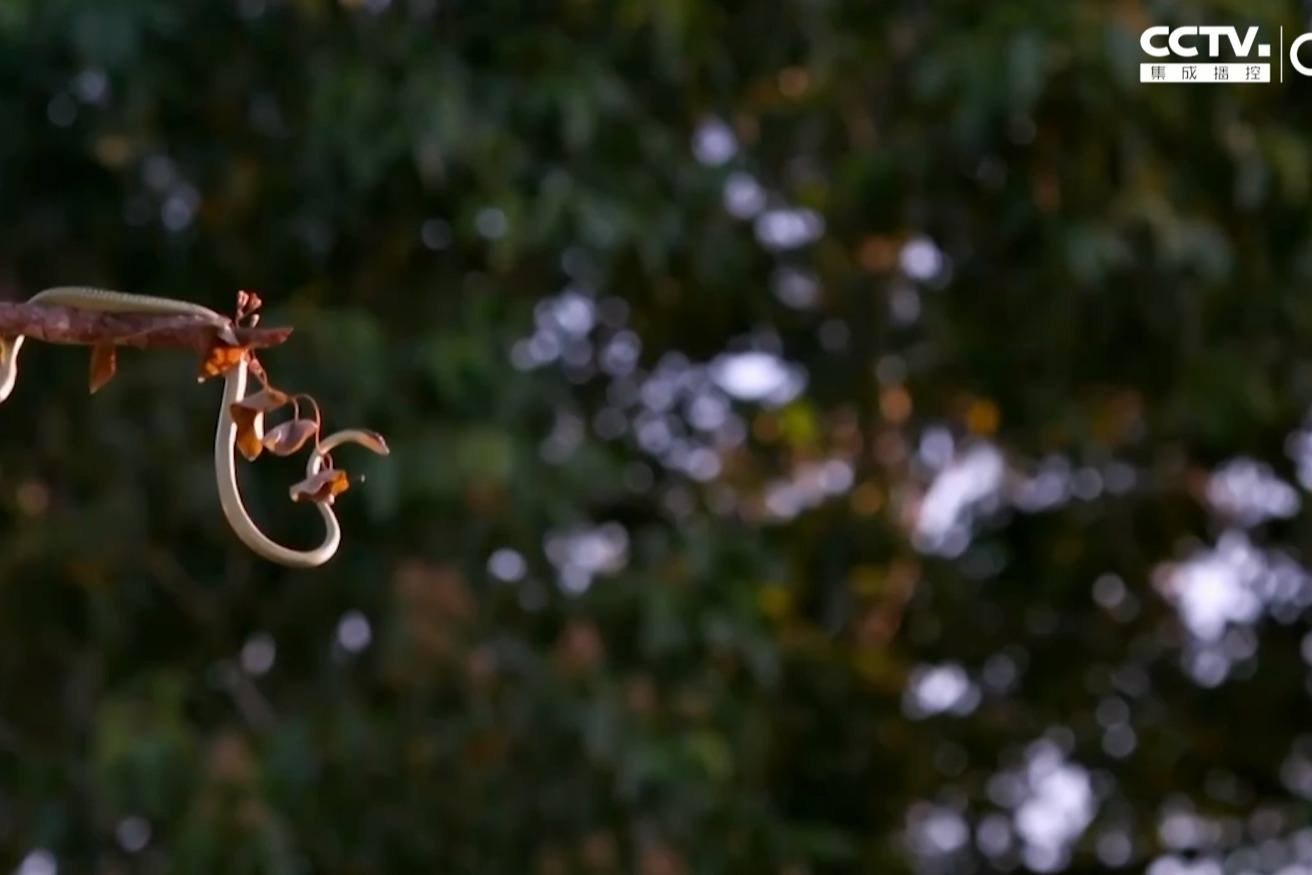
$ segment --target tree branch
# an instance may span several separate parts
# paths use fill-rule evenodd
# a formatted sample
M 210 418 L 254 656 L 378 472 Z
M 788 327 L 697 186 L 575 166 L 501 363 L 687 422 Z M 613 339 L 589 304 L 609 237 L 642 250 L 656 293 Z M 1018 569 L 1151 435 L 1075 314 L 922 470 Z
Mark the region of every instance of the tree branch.
M 142 348 L 184 347 L 206 350 L 215 342 L 217 328 L 199 317 L 183 315 L 103 312 L 40 304 L 0 302 L 0 337 L 24 336 L 50 343 L 97 346 L 104 344 Z M 249 348 L 268 348 L 285 342 L 292 332 L 292 327 L 243 327 L 232 324 L 232 332 L 240 345 Z

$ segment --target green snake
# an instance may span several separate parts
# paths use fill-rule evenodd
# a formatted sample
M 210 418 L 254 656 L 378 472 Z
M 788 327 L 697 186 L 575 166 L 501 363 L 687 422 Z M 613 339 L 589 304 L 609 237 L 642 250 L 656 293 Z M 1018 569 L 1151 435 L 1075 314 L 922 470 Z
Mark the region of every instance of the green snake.
M 308 568 L 322 565 L 335 555 L 341 543 L 341 527 L 330 506 L 332 499 L 314 502 L 324 521 L 326 533 L 321 545 L 307 550 L 297 550 L 278 544 L 264 534 L 251 517 L 242 500 L 238 486 L 235 454 L 237 431 L 230 408 L 245 398 L 248 380 L 248 366 L 244 356 L 239 364 L 225 373 L 225 382 L 214 445 L 214 457 L 219 497 L 225 517 L 240 540 L 256 554 L 269 561 L 289 567 Z M 85 287 L 55 287 L 34 295 L 28 303 L 54 305 L 103 312 L 151 314 L 196 317 L 200 324 L 212 325 L 220 329 L 220 338 L 235 342 L 231 332 L 233 320 L 203 306 L 186 301 Z M 377 447 L 368 433 L 357 429 L 348 429 L 323 437 L 310 455 L 306 470 L 307 478 L 317 475 L 323 468 L 327 455 L 336 447 L 347 442 L 359 443 L 386 454 L 386 449 Z M 20 335 L 0 344 L 0 404 L 10 396 L 17 378 L 18 356 L 25 338 Z M 263 438 L 263 414 L 255 420 L 256 433 Z

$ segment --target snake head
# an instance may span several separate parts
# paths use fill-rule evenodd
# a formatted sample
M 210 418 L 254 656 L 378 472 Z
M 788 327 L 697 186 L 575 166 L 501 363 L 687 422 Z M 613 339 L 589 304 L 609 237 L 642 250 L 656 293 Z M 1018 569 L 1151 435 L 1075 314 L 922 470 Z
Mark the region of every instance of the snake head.
M 386 456 L 390 454 L 390 449 L 382 435 L 374 431 L 363 429 L 349 429 L 337 432 L 322 439 L 318 446 L 317 451 L 320 455 L 325 455 L 338 446 L 344 443 L 353 443 L 365 447 L 378 455 Z

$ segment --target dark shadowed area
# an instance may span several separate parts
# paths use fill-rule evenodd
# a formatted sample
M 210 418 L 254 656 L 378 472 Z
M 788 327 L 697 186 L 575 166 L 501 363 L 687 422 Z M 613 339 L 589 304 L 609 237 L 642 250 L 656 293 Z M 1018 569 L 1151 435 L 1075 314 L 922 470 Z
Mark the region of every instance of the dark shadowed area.
M 358 481 L 335 502 L 346 534 L 339 554 L 320 570 L 285 570 L 246 551 L 221 516 L 210 454 L 221 392 L 185 350 L 121 350 L 112 382 L 88 394 L 88 349 L 29 341 L 15 392 L 0 408 L 0 872 L 18 875 L 787 875 L 1146 872 L 1150 875 L 1312 874 L 1312 580 L 1304 564 L 1312 538 L 1312 126 L 1308 84 L 1140 85 L 1140 31 L 1153 24 L 1250 23 L 1302 32 L 1301 3 L 851 0 L 0 0 L 0 301 L 71 283 L 189 300 L 231 312 L 238 288 L 260 293 L 265 325 L 296 329 L 259 358 L 278 386 L 315 396 L 327 431 L 360 425 L 387 436 L 389 458 L 345 446 L 336 458 Z M 251 512 L 282 543 L 310 547 L 322 532 L 315 509 L 288 498 L 305 462 L 266 455 L 240 469 Z

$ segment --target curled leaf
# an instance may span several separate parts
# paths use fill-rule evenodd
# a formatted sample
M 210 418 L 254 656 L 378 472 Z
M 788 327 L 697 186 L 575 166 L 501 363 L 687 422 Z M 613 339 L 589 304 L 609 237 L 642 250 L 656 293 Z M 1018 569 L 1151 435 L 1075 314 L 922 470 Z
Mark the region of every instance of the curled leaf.
M 89 377 L 89 389 L 92 395 L 113 378 L 116 372 L 116 349 L 114 345 L 109 343 L 100 343 L 93 346 L 91 351 Z
M 263 420 L 264 414 L 288 403 L 290 399 L 288 395 L 274 388 L 269 387 L 230 405 L 230 414 L 237 429 L 236 447 L 249 462 L 255 460 L 264 448 Z
M 263 426 L 263 413 L 240 409 L 233 405 L 233 420 L 237 430 L 235 445 L 238 450 L 246 460 L 253 461 L 259 456 L 263 448 L 262 434 Z
M 265 436 L 263 442 L 264 448 L 278 456 L 289 456 L 300 450 L 318 431 L 318 424 L 312 420 L 298 418 L 283 423 L 270 430 Z
M 291 399 L 289 395 L 273 387 L 268 387 L 252 394 L 231 405 L 234 417 L 238 408 L 259 413 L 266 413 L 277 409 L 289 403 Z
M 346 472 L 340 469 L 330 468 L 321 471 L 290 487 L 290 496 L 294 502 L 311 501 L 318 503 L 332 504 L 334 497 L 348 490 L 350 482 Z

